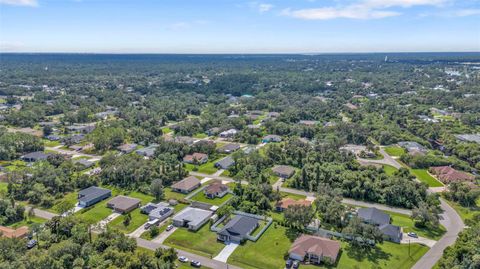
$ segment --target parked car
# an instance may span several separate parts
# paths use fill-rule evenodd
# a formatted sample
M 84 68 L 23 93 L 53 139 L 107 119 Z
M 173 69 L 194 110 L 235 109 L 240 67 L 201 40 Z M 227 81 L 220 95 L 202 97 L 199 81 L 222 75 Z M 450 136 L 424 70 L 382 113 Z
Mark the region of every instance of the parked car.
M 160 221 L 159 219 L 155 219 L 151 221 L 148 221 L 144 226 L 145 229 L 149 229 L 151 227 L 155 225 L 158 225 Z
M 184 257 L 185 256 L 181 256 L 177 259 L 181 262 L 184 263 L 188 262 L 188 258 Z
M 292 266 L 293 261 L 290 259 L 289 258 L 286 262 L 285 266 L 287 267 L 285 268 L 291 268 Z
M 173 225 L 169 225 L 166 227 L 166 231 L 169 231 L 173 229 L 175 227 Z
M 409 237 L 418 238 L 418 235 L 416 233 L 412 232 L 408 232 L 407 234 Z
M 299 261 L 295 260 L 292 265 L 292 268 L 295 269 L 299 268 L 300 264 Z
M 30 249 L 36 246 L 37 244 L 37 240 L 33 239 L 31 240 L 29 240 L 27 244 L 27 248 Z
M 192 260 L 191 263 L 192 268 L 193 267 L 200 268 L 201 267 L 201 263 L 198 261 L 196 261 Z

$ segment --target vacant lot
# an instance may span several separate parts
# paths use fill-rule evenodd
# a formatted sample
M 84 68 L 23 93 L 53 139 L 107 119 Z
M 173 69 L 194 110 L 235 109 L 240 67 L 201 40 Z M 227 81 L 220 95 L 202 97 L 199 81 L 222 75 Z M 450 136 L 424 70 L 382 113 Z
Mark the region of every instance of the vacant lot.
M 405 151 L 402 147 L 396 146 L 387 146 L 389 147 L 385 147 L 385 152 L 391 156 L 398 157 L 399 157 L 405 153 Z
M 200 255 L 208 257 L 213 257 L 217 255 L 225 246 L 224 244 L 217 242 L 216 233 L 210 231 L 208 224 L 205 224 L 202 228 L 195 232 L 182 228 L 178 229 L 166 239 L 165 244 L 169 246 L 191 252 Z
M 443 184 L 429 174 L 426 169 L 410 169 L 411 173 L 417 177 L 420 181 L 425 183 L 430 187 L 441 187 L 444 185 Z

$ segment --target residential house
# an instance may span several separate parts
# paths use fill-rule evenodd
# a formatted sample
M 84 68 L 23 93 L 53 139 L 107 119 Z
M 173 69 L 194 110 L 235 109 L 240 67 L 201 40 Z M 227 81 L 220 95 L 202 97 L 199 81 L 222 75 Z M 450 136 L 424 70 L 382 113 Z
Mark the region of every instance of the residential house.
M 323 261 L 333 265 L 337 260 L 340 249 L 340 243 L 337 241 L 317 236 L 303 234 L 294 241 L 288 252 L 291 259 L 315 264 L 319 264 Z
M 139 207 L 141 202 L 139 199 L 120 195 L 115 197 L 107 202 L 107 206 L 108 208 L 112 208 L 115 212 L 121 213 L 123 214 L 128 213 Z
M 0 226 L 0 235 L 4 237 L 11 238 L 24 238 L 28 235 L 29 229 L 27 226 L 23 226 L 16 229 L 10 228 L 11 227 Z
M 215 128 L 212 128 L 206 131 L 206 134 L 209 136 L 214 136 L 220 133 L 221 131 L 222 130 L 218 127 L 213 127 Z
M 291 198 L 287 197 L 285 198 L 284 198 L 276 204 L 276 210 L 279 211 L 283 211 L 287 209 L 288 207 L 293 206 L 299 205 L 300 206 L 304 206 L 306 207 L 311 206 L 312 202 L 304 199 L 296 200 L 295 200 Z
M 117 147 L 118 150 L 125 154 L 131 153 L 132 152 L 136 149 L 137 145 L 138 144 L 133 143 L 131 144 L 122 144 L 122 145 Z
M 398 142 L 398 145 L 401 147 L 405 148 L 410 155 L 425 155 L 428 151 L 426 148 L 417 142 L 411 141 L 401 141 L 403 142 Z
M 437 167 L 432 167 L 429 169 L 430 173 L 431 173 L 436 176 L 439 180 L 445 184 L 448 184 L 456 182 L 472 182 L 475 180 L 475 176 L 471 174 L 457 170 L 449 166 L 441 166 Z
M 173 225 L 177 227 L 185 227 L 191 230 L 196 231 L 207 222 L 208 222 L 213 213 L 212 211 L 196 208 L 191 207 L 187 207 L 173 217 Z
M 234 129 L 231 129 L 224 131 L 219 134 L 220 137 L 225 138 L 231 138 L 235 136 L 238 132 L 238 130 Z
M 21 157 L 22 160 L 26 162 L 34 162 L 38 161 L 47 160 L 48 158 L 51 154 L 42 152 L 40 151 L 36 151 L 38 152 L 34 152 L 26 154 L 22 156 Z
M 229 187 L 218 180 L 216 180 L 203 189 L 206 197 L 211 199 L 218 198 L 216 197 L 221 198 L 226 195 L 229 191 Z
M 81 158 L 79 159 L 74 159 L 73 162 L 75 164 L 77 164 L 83 167 L 84 169 L 92 167 L 92 166 L 96 163 L 87 159 Z
M 318 121 L 308 120 L 300 120 L 299 123 L 301 125 L 310 126 L 314 126 L 318 124 Z
M 141 208 L 141 213 L 149 215 L 148 216 L 150 221 L 157 219 L 161 222 L 170 216 L 174 214 L 174 210 L 173 208 L 168 205 L 170 204 L 163 202 L 161 202 L 157 204 L 149 203 Z
M 79 191 L 78 196 L 78 202 L 79 206 L 86 207 L 88 207 L 97 203 L 111 196 L 111 190 L 93 186 L 90 187 Z
M 218 161 L 214 164 L 215 167 L 219 169 L 227 169 L 231 166 L 235 164 L 233 157 L 229 156 L 226 157 Z
M 389 224 L 383 224 L 378 227 L 380 231 L 383 235 L 386 240 L 391 241 L 396 243 L 400 243 L 403 237 L 403 235 L 401 227 L 395 225 Z
M 357 210 L 357 214 L 360 219 L 366 223 L 367 223 L 378 226 L 380 225 L 389 224 L 390 222 L 390 216 L 386 213 L 374 207 L 370 207 L 372 208 L 360 208 Z
M 193 176 L 188 176 L 182 180 L 177 182 L 171 186 L 172 190 L 177 192 L 184 193 L 188 193 L 199 187 L 200 187 L 201 184 L 199 179 Z
M 295 173 L 295 169 L 293 167 L 285 165 L 278 165 L 274 167 L 273 166 L 272 170 L 276 175 L 284 179 L 287 179 L 291 177 Z
M 263 143 L 277 142 L 281 142 L 282 140 L 281 136 L 277 135 L 267 135 L 263 137 L 262 140 Z
M 51 134 L 51 135 L 46 136 L 45 138 L 50 141 L 57 141 L 61 140 L 61 137 L 58 135 Z
M 468 142 L 474 142 L 480 144 L 480 134 L 462 134 L 458 135 L 455 135 L 456 138 L 461 141 Z
M 217 239 L 226 243 L 232 242 L 239 244 L 247 239 L 250 234 L 259 226 L 258 220 L 254 218 L 246 216 L 241 215 L 237 215 L 227 223 L 217 234 Z
M 225 153 L 227 154 L 232 153 L 240 149 L 240 145 L 235 143 L 228 143 L 217 149 L 217 151 L 221 153 Z
M 147 147 L 136 150 L 135 152 L 139 155 L 146 157 L 150 157 L 154 156 L 155 152 L 159 145 L 157 144 L 152 144 Z
M 208 155 L 203 153 L 192 153 L 194 154 L 185 155 L 183 159 L 183 162 L 191 164 L 203 164 L 207 162 L 208 160 Z

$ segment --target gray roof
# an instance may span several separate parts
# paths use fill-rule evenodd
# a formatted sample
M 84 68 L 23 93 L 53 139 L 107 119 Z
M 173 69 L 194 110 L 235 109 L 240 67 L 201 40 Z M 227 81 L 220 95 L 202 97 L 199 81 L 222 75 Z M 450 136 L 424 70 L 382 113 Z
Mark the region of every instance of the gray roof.
M 173 210 L 173 208 L 171 207 L 158 207 L 154 209 L 149 213 L 149 217 L 152 218 L 162 219 L 165 215 L 172 214 Z
M 229 143 L 219 148 L 218 151 L 227 152 L 235 151 L 236 150 L 240 149 L 240 145 L 235 143 Z
M 77 159 L 73 160 L 73 163 L 78 164 L 80 164 L 86 167 L 90 167 L 94 165 L 94 162 L 91 161 L 86 159 L 80 158 L 81 159 Z
M 34 152 L 26 154 L 22 156 L 22 159 L 35 160 L 33 161 L 41 160 L 45 160 L 51 155 L 40 151 L 36 151 L 38 152 Z
M 125 196 L 121 195 L 115 197 L 108 202 L 108 205 L 110 205 L 115 208 L 123 210 L 126 210 L 130 208 L 139 204 L 140 204 L 141 201 L 139 199 Z
M 384 224 L 380 226 L 379 225 L 379 230 L 385 235 L 398 240 L 401 240 L 401 229 L 399 226 L 388 224 Z
M 358 216 L 360 218 L 371 223 L 379 225 L 389 224 L 390 222 L 390 216 L 382 211 L 374 207 L 370 208 L 361 208 L 357 210 Z
M 216 166 L 220 166 L 221 168 L 225 169 L 235 164 L 235 163 L 234 159 L 230 156 L 228 156 L 220 160 L 215 163 Z
M 94 186 L 91 186 L 91 187 L 81 190 L 78 194 L 80 198 L 79 197 L 79 201 L 89 201 L 96 198 L 104 195 L 108 193 L 111 193 L 111 190 L 98 187 Z
M 158 144 L 153 144 L 147 147 L 136 150 L 136 152 L 137 154 L 149 157 L 153 156 L 157 147 L 158 147 Z
M 224 235 L 243 236 L 247 236 L 249 232 L 253 230 L 258 224 L 258 220 L 254 218 L 245 216 L 237 215 L 232 219 L 217 233 Z
M 213 213 L 213 212 L 206 210 L 191 207 L 187 207 L 176 215 L 173 218 L 174 221 L 187 221 L 189 225 L 195 226 L 202 223 L 205 219 L 210 217 Z

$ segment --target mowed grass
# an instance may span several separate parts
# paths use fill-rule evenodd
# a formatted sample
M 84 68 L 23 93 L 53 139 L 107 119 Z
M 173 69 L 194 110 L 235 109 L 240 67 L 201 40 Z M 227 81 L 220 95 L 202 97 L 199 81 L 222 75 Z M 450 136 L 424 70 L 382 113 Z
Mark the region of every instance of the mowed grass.
M 164 188 L 164 196 L 167 201 L 171 199 L 178 200 L 184 199 L 186 196 L 186 194 L 181 193 L 173 191 L 170 187 L 166 187 L 168 188 Z
M 76 216 L 81 219 L 90 224 L 95 224 L 109 216 L 109 215 L 113 213 L 112 209 L 106 207 L 107 203 L 111 198 L 102 201 L 92 206 L 81 210 L 74 214 Z
M 409 245 L 403 245 L 387 242 L 378 245 L 370 251 L 366 252 L 362 252 L 357 249 L 353 249 L 345 242 L 341 242 L 341 250 L 337 265 L 328 267 L 308 265 L 301 265 L 300 268 L 336 268 L 340 269 L 371 268 L 405 269 L 409 268 L 428 251 L 428 247 L 417 244 L 410 244 L 410 257 L 408 254 Z M 256 243 L 248 241 L 243 245 L 237 248 L 233 254 L 229 257 L 228 262 L 246 269 L 273 269 L 284 268 L 284 255 L 290 248 L 292 242 L 287 236 L 287 232 L 286 228 L 279 226 L 275 227 L 272 225 Z
M 0 192 L 7 192 L 8 190 L 8 183 L 4 182 L 0 182 Z
M 425 183 L 430 187 L 440 187 L 444 186 L 443 184 L 436 179 L 430 175 L 426 169 L 410 169 L 411 173 L 417 177 L 420 181 Z
M 383 165 L 383 168 L 386 174 L 389 175 L 393 175 L 397 170 L 398 172 L 398 169 L 392 166 L 388 165 Z
M 28 217 L 25 219 L 19 222 L 13 223 L 7 226 L 15 229 L 24 226 L 30 227 L 35 224 L 42 224 L 46 222 L 47 220 L 44 219 L 39 217 L 34 216 L 32 217 Z
M 440 225 L 438 228 L 428 229 L 430 228 L 419 228 L 415 227 L 414 222 L 409 216 L 392 212 L 386 212 L 391 216 L 392 220 L 392 224 L 402 227 L 404 233 L 413 232 L 417 233 L 419 236 L 435 240 L 439 240 L 443 235 L 446 231 L 444 227 Z
M 217 238 L 216 233 L 210 231 L 208 223 L 195 232 L 184 228 L 178 229 L 167 238 L 165 242 L 165 245 L 176 248 L 191 252 L 202 256 L 209 257 L 213 257 L 217 255 L 225 246 L 224 244 L 217 242 Z
M 168 127 L 165 127 L 161 129 L 163 134 L 166 134 L 172 132 L 172 129 Z
M 130 212 L 131 218 L 129 225 L 125 226 L 123 222 L 125 218 L 126 214 L 120 216 L 116 218 L 107 225 L 107 226 L 112 228 L 117 229 L 123 233 L 127 233 L 127 234 L 132 232 L 142 225 L 148 221 L 148 215 L 144 214 L 141 213 L 140 208 L 138 208 Z
M 405 149 L 401 148 L 403 147 L 395 146 L 388 146 L 384 148 L 385 152 L 391 156 L 398 157 L 399 157 L 405 153 Z
M 215 197 L 217 198 L 211 199 L 206 197 L 203 191 L 200 191 L 192 197 L 189 199 L 196 201 L 213 205 L 218 206 L 219 206 L 233 197 L 233 194 L 228 193 L 224 196 L 221 198 Z
M 480 198 L 478 198 L 476 202 L 477 206 L 475 207 L 469 207 L 471 208 L 464 207 L 457 203 L 453 201 L 447 200 L 449 199 L 444 199 L 450 206 L 454 208 L 454 209 L 459 215 L 462 219 L 464 221 L 468 219 L 472 219 L 473 217 L 476 213 L 480 213 Z
M 214 165 L 217 160 L 213 160 L 215 161 L 209 161 L 201 165 L 198 165 L 197 168 L 197 172 L 207 174 L 212 174 L 216 172 L 217 170 L 218 169 L 214 167 Z M 191 164 L 185 164 L 185 168 L 189 171 L 194 171 L 195 165 Z

